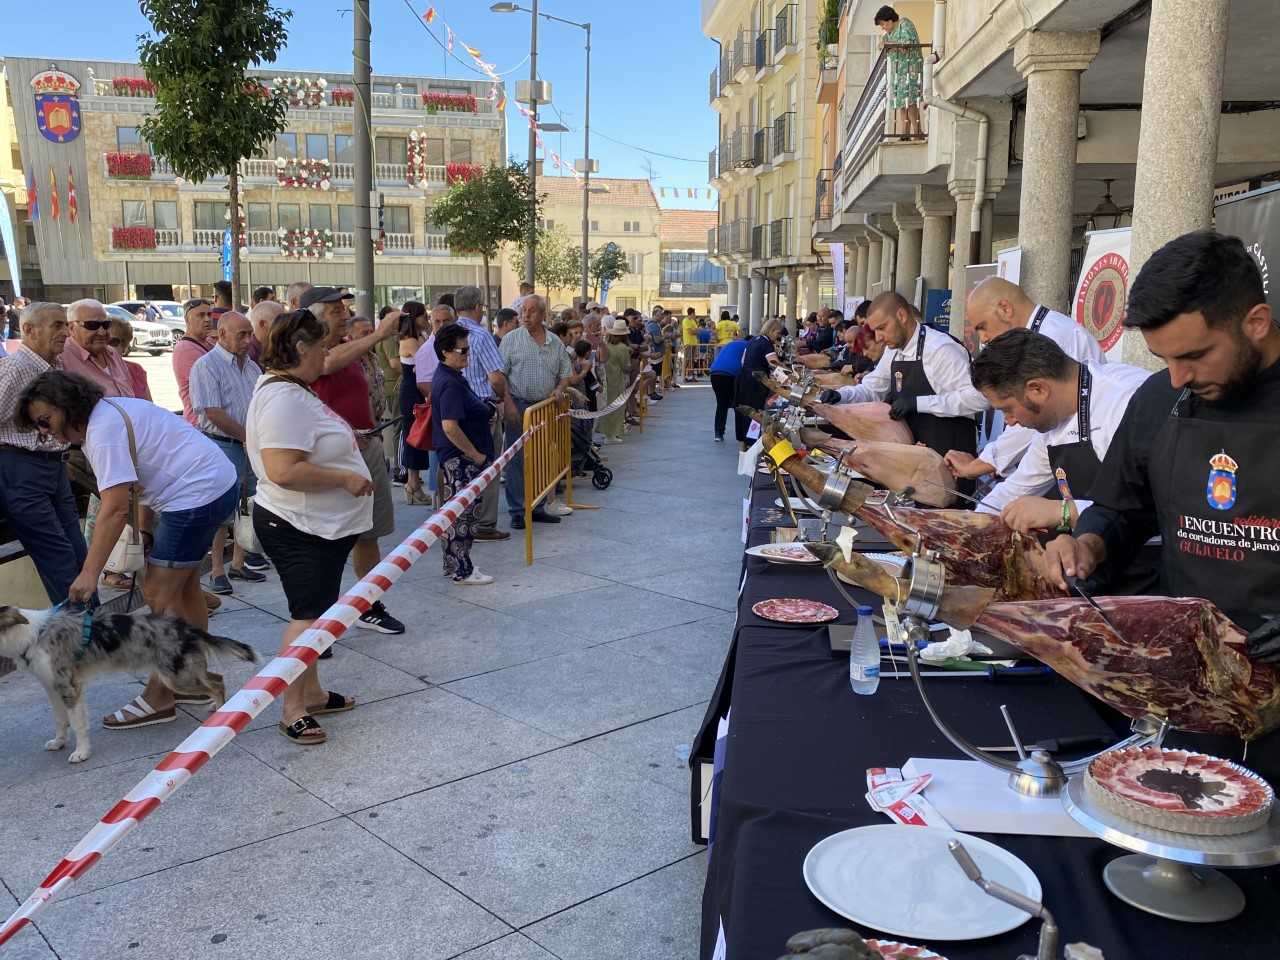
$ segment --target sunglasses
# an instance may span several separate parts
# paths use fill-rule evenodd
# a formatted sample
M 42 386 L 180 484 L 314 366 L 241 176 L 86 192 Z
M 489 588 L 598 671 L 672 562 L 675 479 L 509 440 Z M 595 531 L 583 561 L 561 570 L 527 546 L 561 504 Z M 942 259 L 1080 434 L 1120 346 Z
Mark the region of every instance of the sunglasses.
M 461 356 L 469 355 L 469 347 L 464 347 L 462 348 L 454 348 L 451 352 L 455 353 Z
M 90 320 L 80 321 L 80 325 L 86 330 L 91 331 L 105 330 L 110 328 L 111 324 L 111 319 L 101 319 L 97 320 Z

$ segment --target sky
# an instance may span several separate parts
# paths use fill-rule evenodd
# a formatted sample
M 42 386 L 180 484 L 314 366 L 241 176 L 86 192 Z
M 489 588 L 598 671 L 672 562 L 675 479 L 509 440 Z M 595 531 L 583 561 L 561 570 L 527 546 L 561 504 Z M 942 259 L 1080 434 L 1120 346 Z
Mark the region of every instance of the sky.
M 715 201 L 707 198 L 707 155 L 716 145 L 716 120 L 707 98 L 709 72 L 715 64 L 716 46 L 700 33 L 700 5 L 692 0 L 540 0 L 540 10 L 576 22 L 592 21 L 591 154 L 599 162 L 599 176 L 651 178 L 656 194 L 667 187 L 662 206 L 715 210 Z M 508 81 L 509 98 L 514 101 L 515 79 L 529 76 L 530 17 L 525 13 L 490 13 L 490 0 L 371 0 L 373 72 L 481 79 L 460 44 L 476 48 Z M 42 4 L 0 0 L 0 55 L 136 60 L 137 36 L 149 29 L 134 0 L 59 0 L 54 21 Z M 571 133 L 543 135 L 548 146 L 567 160 L 581 157 L 585 69 L 584 30 L 540 19 L 538 49 L 539 78 L 552 83 L 554 109 L 543 108 L 545 119 L 562 119 Z M 352 28 L 349 0 L 276 0 L 276 5 L 293 11 L 287 46 L 277 62 L 280 67 L 302 70 L 351 70 Z M 527 159 L 527 121 L 508 103 L 508 153 Z M 457 36 L 452 60 L 428 33 L 429 29 L 444 43 L 446 22 Z M 437 15 L 428 29 L 421 18 L 429 6 Z

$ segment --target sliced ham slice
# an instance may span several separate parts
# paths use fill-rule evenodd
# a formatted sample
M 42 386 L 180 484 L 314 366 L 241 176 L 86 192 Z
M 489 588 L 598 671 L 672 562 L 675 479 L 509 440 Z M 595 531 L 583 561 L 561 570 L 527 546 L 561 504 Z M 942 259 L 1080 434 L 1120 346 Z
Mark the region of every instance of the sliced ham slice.
M 843 455 L 844 463 L 868 479 L 897 493 L 907 493 L 915 502 L 935 507 L 946 507 L 956 503 L 954 475 L 940 455 L 928 447 L 892 442 L 880 442 L 860 439 Z

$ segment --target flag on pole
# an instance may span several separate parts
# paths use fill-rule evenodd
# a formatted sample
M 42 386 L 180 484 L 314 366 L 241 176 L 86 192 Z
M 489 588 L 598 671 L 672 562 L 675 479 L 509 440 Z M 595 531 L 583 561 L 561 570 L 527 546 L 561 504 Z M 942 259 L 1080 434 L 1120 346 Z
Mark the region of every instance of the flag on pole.
M 436 17 L 436 12 L 434 7 L 428 7 L 423 16 L 424 21 L 428 24 L 432 23 Z
M 453 52 L 455 36 L 451 28 L 446 25 L 447 37 L 447 52 L 450 54 L 454 53 Z
M 68 181 L 67 196 L 68 218 L 71 224 L 76 224 L 78 216 L 78 206 L 73 174 L 73 171 L 69 163 L 68 168 Z
M 49 210 L 51 218 L 55 221 L 59 221 L 60 211 L 56 175 L 51 165 L 50 172 L 50 195 Z
M 33 173 L 28 172 L 27 181 L 27 196 L 28 220 L 33 223 L 39 221 L 38 188 Z

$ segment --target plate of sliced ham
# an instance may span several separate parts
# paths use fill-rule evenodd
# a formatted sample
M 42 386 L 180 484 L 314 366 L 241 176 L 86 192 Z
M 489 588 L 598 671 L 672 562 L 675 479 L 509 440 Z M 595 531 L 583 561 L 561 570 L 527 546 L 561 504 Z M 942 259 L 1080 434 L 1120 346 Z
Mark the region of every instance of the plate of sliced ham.
M 775 598 L 759 601 L 753 605 L 752 612 L 760 618 L 784 623 L 824 623 L 835 619 L 840 615 L 837 609 L 823 602 L 802 598 Z
M 796 543 L 773 543 L 759 545 L 745 550 L 748 555 L 761 558 L 773 563 L 794 563 L 807 564 L 820 563 L 819 559 L 802 544 Z
M 884 960 L 945 960 L 947 959 L 926 947 L 894 942 L 889 942 L 869 939 L 865 942 L 878 952 Z

